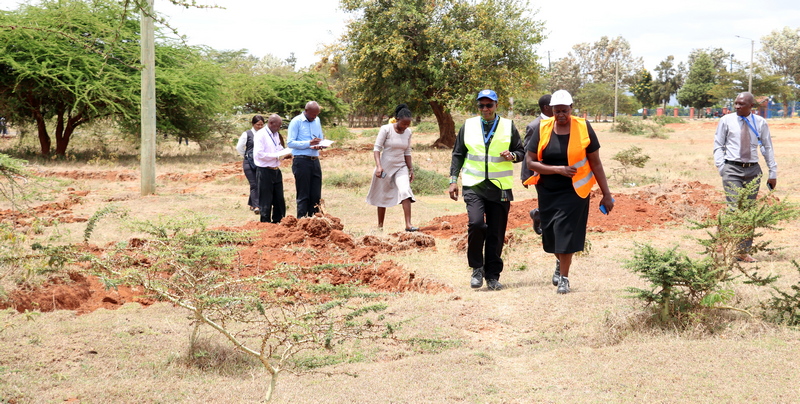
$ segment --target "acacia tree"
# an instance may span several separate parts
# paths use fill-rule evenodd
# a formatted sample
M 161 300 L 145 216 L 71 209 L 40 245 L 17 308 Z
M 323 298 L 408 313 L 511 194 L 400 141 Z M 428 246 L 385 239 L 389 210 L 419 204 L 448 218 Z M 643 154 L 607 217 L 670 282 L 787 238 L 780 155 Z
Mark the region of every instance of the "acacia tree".
M 633 57 L 630 50 L 630 45 L 624 37 L 609 38 L 604 36 L 594 43 L 583 43 L 574 45 L 570 54 L 580 67 L 580 72 L 585 83 L 591 82 L 598 83 L 614 83 L 617 75 L 621 83 L 632 84 L 637 73 L 642 69 L 643 63 L 642 59 Z
M 49 155 L 51 148 L 51 139 L 47 127 L 48 120 L 55 118 L 56 153 L 61 155 L 65 153 L 71 137 L 77 127 L 94 119 L 128 111 L 136 104 L 138 87 L 131 80 L 138 75 L 135 64 L 138 47 L 134 35 L 137 29 L 137 23 L 130 19 L 118 21 L 119 10 L 78 1 L 44 1 L 39 6 L 21 5 L 19 9 L 0 16 L 0 23 L 5 29 L 0 30 L 0 93 L 6 111 L 18 121 L 31 121 L 36 123 L 42 154 Z
M 615 82 L 619 79 L 620 89 L 633 84 L 637 73 L 642 69 L 643 62 L 641 58 L 634 58 L 630 51 L 630 45 L 627 40 L 622 37 L 611 38 L 604 36 L 594 43 L 581 43 L 573 46 L 568 55 L 556 62 L 550 85 L 550 91 L 565 89 L 576 97 L 576 106 L 584 110 L 587 106 L 580 101 L 597 100 L 600 93 L 610 94 L 612 107 L 613 103 Z M 592 111 L 597 115 L 601 115 L 603 107 L 594 101 L 592 105 Z M 592 92 L 581 97 L 583 91 Z
M 555 62 L 549 75 L 549 89 L 551 92 L 563 89 L 573 94 L 577 95 L 584 83 L 582 77 L 579 64 L 575 60 L 574 56 L 569 55 L 560 59 Z
M 760 58 L 767 64 L 774 73 L 779 74 L 788 79 L 792 79 L 796 83 L 800 83 L 800 27 L 793 29 L 789 27 L 784 27 L 783 30 L 776 30 L 761 38 L 762 45 Z
M 48 127 L 54 123 L 55 153 L 64 156 L 75 131 L 79 126 L 100 118 L 121 118 L 123 129 L 138 130 L 138 116 L 140 107 L 139 36 L 138 18 L 117 2 L 100 0 L 92 2 L 76 0 L 44 1 L 36 5 L 23 5 L 17 10 L 0 15 L 0 107 L 16 122 L 36 124 L 41 153 L 49 156 L 52 148 L 51 132 Z M 213 115 L 219 105 L 219 73 L 213 64 L 204 60 L 199 49 L 162 41 L 156 48 L 156 63 L 159 70 L 157 81 L 157 97 L 158 131 L 166 134 L 173 133 L 196 139 L 208 135 Z
M 455 0 L 432 1 L 428 0 L 341 0 L 341 8 L 355 15 L 341 40 L 338 53 L 330 56 L 340 63 L 346 63 L 351 73 L 349 84 L 351 96 L 356 105 L 367 105 L 383 111 L 396 102 L 418 105 L 425 103 L 430 107 L 439 125 L 439 137 L 433 144 L 438 147 L 451 147 L 455 141 L 455 124 L 451 114 L 452 108 L 460 106 L 466 108 L 474 106 L 474 95 L 483 88 L 491 88 L 505 95 L 522 82 L 536 82 L 539 66 L 532 46 L 542 41 L 542 22 L 534 20 L 526 2 L 518 0 L 485 0 L 473 3 Z
M 800 98 L 800 54 L 800 27 L 793 29 L 789 27 L 784 27 L 783 30 L 776 30 L 761 38 L 761 42 L 762 46 L 760 58 L 773 75 L 780 77 L 784 83 L 774 94 L 778 95 L 785 103 Z

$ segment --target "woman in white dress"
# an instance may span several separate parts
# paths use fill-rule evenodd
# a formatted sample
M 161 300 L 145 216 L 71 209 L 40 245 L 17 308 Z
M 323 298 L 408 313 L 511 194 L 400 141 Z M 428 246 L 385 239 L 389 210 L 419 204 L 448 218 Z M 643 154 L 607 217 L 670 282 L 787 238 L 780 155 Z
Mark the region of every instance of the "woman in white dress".
M 410 184 L 414 177 L 411 153 L 411 131 L 408 127 L 411 125 L 412 115 L 406 104 L 399 104 L 395 111 L 395 121 L 381 127 L 375 143 L 373 152 L 376 166 L 370 189 L 366 199 L 367 203 L 377 207 L 378 227 L 382 229 L 387 207 L 402 205 L 405 219 L 405 230 L 411 232 L 420 230 L 411 224 L 411 203 L 415 201 Z

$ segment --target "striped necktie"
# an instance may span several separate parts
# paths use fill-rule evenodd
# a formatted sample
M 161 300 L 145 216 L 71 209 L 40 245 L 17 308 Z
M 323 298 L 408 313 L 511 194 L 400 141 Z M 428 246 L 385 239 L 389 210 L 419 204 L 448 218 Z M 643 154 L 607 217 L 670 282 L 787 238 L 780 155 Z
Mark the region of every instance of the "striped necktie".
M 745 117 L 742 117 L 741 137 L 740 148 L 740 158 L 743 163 L 749 163 L 751 159 L 751 141 L 748 122 Z

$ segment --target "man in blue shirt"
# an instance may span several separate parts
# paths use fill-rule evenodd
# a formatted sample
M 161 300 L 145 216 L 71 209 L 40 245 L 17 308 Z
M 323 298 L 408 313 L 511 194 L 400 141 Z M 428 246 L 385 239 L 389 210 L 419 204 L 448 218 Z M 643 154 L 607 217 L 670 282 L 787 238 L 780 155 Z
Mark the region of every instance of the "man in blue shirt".
M 322 174 L 319 159 L 319 150 L 325 148 L 319 144 L 324 138 L 319 117 L 320 109 L 319 103 L 310 100 L 305 106 L 304 112 L 293 118 L 288 126 L 288 147 L 292 149 L 293 160 L 292 171 L 295 178 L 297 213 L 298 218 L 312 216 L 319 211 L 319 205 L 321 197 Z

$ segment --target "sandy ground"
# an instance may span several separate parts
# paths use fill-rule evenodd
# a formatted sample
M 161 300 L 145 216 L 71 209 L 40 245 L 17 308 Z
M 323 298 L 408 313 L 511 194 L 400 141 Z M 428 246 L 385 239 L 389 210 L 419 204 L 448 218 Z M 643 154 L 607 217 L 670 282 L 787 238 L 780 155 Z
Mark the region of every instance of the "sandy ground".
M 653 157 L 644 172 L 658 180 L 654 184 L 627 188 L 612 180 L 616 208 L 608 217 L 597 212 L 594 192 L 588 227 L 592 251 L 573 263 L 573 293 L 558 297 L 549 283 L 553 260 L 538 245 L 528 213 L 536 204 L 535 191 L 516 189 L 509 220 L 503 279 L 507 289 L 497 293 L 470 290 L 464 254 L 467 218 L 462 203 L 449 201 L 445 196 L 419 197 L 413 214 L 420 233 L 375 231 L 373 208 L 364 206 L 365 190 L 323 189 L 327 214 L 311 219 L 286 218 L 281 224 L 259 224 L 246 209 L 246 182 L 236 157 L 215 164 L 163 165 L 158 174 L 158 196 L 139 197 L 136 167 L 47 165 L 32 166 L 41 177 L 65 180 L 68 185 L 57 190 L 50 201 L 31 204 L 29 211 L 0 210 L 0 221 L 28 233 L 45 225 L 44 236 L 54 236 L 48 224 L 58 223 L 74 241 L 97 208 L 113 203 L 128 207 L 135 216 L 147 218 L 175 213 L 176 206 L 197 211 L 222 212 L 212 225 L 222 229 L 257 232 L 253 242 L 238 251 L 244 268 L 253 268 L 252 276 L 283 262 L 308 266 L 329 263 L 368 262 L 360 272 L 327 271 L 315 275 L 334 284 L 358 280 L 374 291 L 389 292 L 390 318 L 405 324 L 401 334 L 404 339 L 444 342 L 446 348 L 410 348 L 391 340 L 367 347 L 349 347 L 345 354 L 354 359 L 325 373 L 281 376 L 275 402 L 477 402 L 797 402 L 800 395 L 800 333 L 733 313 L 719 328 L 675 332 L 642 328 L 641 308 L 625 296 L 627 286 L 643 287 L 642 281 L 622 267 L 635 242 L 649 242 L 662 247 L 677 246 L 694 254 L 698 249 L 692 238 L 704 234 L 686 229 L 686 220 L 701 220 L 719 211 L 722 195 L 709 155 L 715 121 L 676 125 L 669 139 L 643 139 L 612 133 L 599 124 L 604 164 L 610 174 L 616 166 L 609 156 L 635 143 Z M 0 331 L 0 402 L 256 402 L 262 397 L 265 372 L 256 366 L 231 374 L 180 365 L 190 330 L 184 311 L 148 300 L 136 286 L 107 289 L 95 278 L 74 272 L 68 278 L 38 288 L 12 290 L 0 306 L 49 312 L 32 322 L 18 322 Z M 800 178 L 789 169 L 800 160 L 800 124 L 778 121 L 772 125 L 781 169 L 779 197 L 797 198 Z M 800 254 L 800 223 L 766 233 L 785 250 L 759 257 L 761 269 L 783 275 L 781 287 L 797 281 L 789 262 Z M 371 169 L 370 139 L 330 150 L 323 160 L 325 172 Z M 142 237 L 104 223 L 85 249 L 98 255 L 118 242 Z M 447 152 L 421 148 L 413 157 L 423 167 L 446 173 Z M 737 303 L 750 308 L 766 292 L 736 284 Z M 287 201 L 293 201 L 291 168 L 283 165 Z M 390 209 L 386 228 L 401 216 L 399 208 Z M 208 331 L 206 337 L 224 347 L 227 343 Z M 431 137 L 419 136 L 418 142 L 430 143 Z

